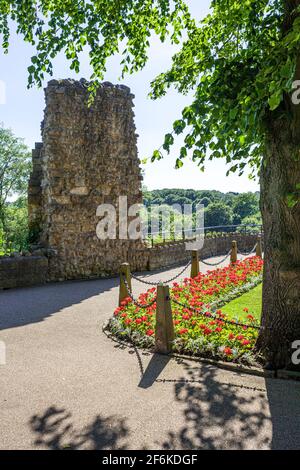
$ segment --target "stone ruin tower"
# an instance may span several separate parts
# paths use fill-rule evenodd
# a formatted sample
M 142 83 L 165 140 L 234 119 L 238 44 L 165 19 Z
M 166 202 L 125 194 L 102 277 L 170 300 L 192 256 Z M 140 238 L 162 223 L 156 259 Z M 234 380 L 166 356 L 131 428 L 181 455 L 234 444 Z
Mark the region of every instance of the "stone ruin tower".
M 128 196 L 128 206 L 142 202 L 141 183 L 142 178 L 137 153 L 137 137 L 134 123 L 133 98 L 129 88 L 121 85 L 115 86 L 107 82 L 101 84 L 91 108 L 87 106 L 88 92 L 88 83 L 83 79 L 79 81 L 67 80 L 51 80 L 45 90 L 46 109 L 42 126 L 42 135 L 43 143 L 37 143 L 33 152 L 33 169 L 29 185 L 29 218 L 31 232 L 35 238 L 35 249 L 44 249 L 49 255 L 49 280 L 56 280 L 97 277 L 118 272 L 120 263 L 129 260 L 135 270 L 144 267 L 142 258 L 143 246 L 141 240 L 99 240 L 96 235 L 96 228 L 99 218 L 96 214 L 97 207 L 103 203 L 109 203 L 117 207 L 119 195 Z

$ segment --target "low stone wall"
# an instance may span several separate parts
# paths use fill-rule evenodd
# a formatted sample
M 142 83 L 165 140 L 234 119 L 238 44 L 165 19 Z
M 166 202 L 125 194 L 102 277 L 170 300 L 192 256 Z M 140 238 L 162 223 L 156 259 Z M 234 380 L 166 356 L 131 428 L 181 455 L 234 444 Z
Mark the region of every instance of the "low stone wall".
M 149 254 L 148 270 L 154 270 L 166 267 L 177 264 L 187 263 L 191 256 L 190 252 L 186 251 L 185 242 L 181 241 L 182 242 L 168 243 L 164 245 L 158 245 L 153 247 L 149 249 Z
M 191 255 L 190 251 L 187 251 L 184 241 L 171 242 L 140 250 L 134 259 L 128 259 L 133 269 L 141 271 L 145 269 L 152 270 L 168 267 L 174 265 L 179 265 L 189 261 Z M 203 247 L 200 251 L 200 259 L 227 254 L 231 248 L 233 239 L 237 241 L 238 250 L 246 253 L 251 251 L 254 247 L 257 241 L 257 234 L 245 234 L 229 233 L 225 235 L 213 238 L 206 238 Z
M 6 257 L 0 258 L 0 289 L 6 289 L 20 287 L 26 287 L 45 283 L 47 281 L 48 273 L 48 258 L 44 256 L 18 256 L 14 257 Z
M 34 253 L 30 256 L 17 256 L 0 258 L 0 289 L 4 289 L 37 285 L 47 282 L 52 281 L 50 266 L 57 262 L 57 254 L 49 250 L 45 250 L 45 255 L 38 255 Z M 191 259 L 191 253 L 186 248 L 184 241 L 177 241 L 140 249 L 131 249 L 124 258 L 119 260 L 119 264 L 126 261 L 130 263 L 132 272 L 137 271 L 143 271 L 147 270 L 152 271 L 186 263 Z M 204 246 L 200 252 L 200 259 L 227 254 L 231 247 L 232 241 L 236 240 L 238 245 L 238 249 L 243 252 L 251 252 L 257 241 L 257 234 L 238 234 L 234 233 L 214 238 L 209 238 L 205 239 Z M 102 273 L 100 267 L 98 271 L 87 276 L 84 278 L 97 278 L 108 275 L 104 270 Z M 114 268 L 113 274 L 117 274 L 118 268 Z

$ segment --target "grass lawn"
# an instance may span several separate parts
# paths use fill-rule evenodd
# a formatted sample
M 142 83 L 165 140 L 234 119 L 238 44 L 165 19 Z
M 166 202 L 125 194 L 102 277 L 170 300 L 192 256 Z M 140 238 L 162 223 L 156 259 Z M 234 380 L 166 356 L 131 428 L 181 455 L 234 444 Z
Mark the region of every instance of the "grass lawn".
M 221 308 L 222 312 L 226 314 L 229 318 L 235 318 L 237 317 L 241 320 L 246 320 L 247 315 L 250 314 L 256 318 L 258 322 L 260 321 L 262 304 L 262 284 L 259 284 L 257 287 L 230 302 Z M 249 313 L 243 310 L 245 307 L 249 309 Z

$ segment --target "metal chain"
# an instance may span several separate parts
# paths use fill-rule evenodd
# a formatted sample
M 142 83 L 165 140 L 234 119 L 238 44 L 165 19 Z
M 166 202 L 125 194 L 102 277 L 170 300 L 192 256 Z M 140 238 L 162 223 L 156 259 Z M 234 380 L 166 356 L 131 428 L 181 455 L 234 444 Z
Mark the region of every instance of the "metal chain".
M 242 255 L 243 256 L 249 256 L 255 252 L 257 245 L 257 243 L 256 243 L 253 249 L 248 253 L 243 252 L 239 250 L 238 249 L 238 254 Z
M 191 264 L 191 259 L 188 263 L 179 273 L 168 280 L 164 281 L 164 283 L 168 283 L 172 282 L 183 274 L 186 270 Z
M 217 320 L 220 320 L 225 323 L 228 324 L 239 327 L 253 328 L 259 330 L 263 327 L 249 324 L 245 324 L 228 320 L 224 319 L 219 316 L 214 315 L 210 313 L 209 314 L 205 312 L 199 310 L 194 307 L 189 306 L 184 304 L 180 302 L 176 299 L 172 297 L 171 296 L 171 301 L 182 307 L 194 312 L 203 316 Z
M 127 280 L 123 275 L 122 273 L 120 274 L 123 280 L 127 290 L 128 294 L 132 301 L 136 306 L 140 308 L 145 309 L 152 306 L 152 305 L 156 302 L 157 298 L 156 296 L 149 304 L 143 305 L 136 300 L 133 295 L 130 289 Z
M 131 273 L 131 277 L 137 281 L 144 284 L 152 286 L 156 286 L 158 282 L 156 281 L 147 281 L 138 277 L 135 275 Z
M 144 284 L 153 286 L 157 286 L 158 282 L 159 283 L 163 281 L 147 281 L 136 276 L 137 275 L 131 274 L 131 277 L 136 280 Z M 182 275 L 190 265 L 191 263 L 191 261 L 189 261 L 187 265 L 185 265 L 183 269 L 177 274 L 171 278 L 162 282 L 167 283 L 169 283 L 173 281 Z
M 220 261 L 214 263 L 208 262 L 202 259 L 201 262 L 206 265 L 209 266 L 217 266 L 221 264 L 230 256 L 231 252 L 231 249 L 226 256 Z

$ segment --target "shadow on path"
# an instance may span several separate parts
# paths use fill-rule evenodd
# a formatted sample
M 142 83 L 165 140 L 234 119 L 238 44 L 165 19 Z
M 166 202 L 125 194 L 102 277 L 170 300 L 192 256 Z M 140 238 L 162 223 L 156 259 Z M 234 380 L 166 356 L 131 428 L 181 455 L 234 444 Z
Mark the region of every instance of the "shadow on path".
M 173 381 L 175 400 L 183 405 L 183 423 L 180 429 L 168 432 L 168 438 L 158 445 L 164 449 L 235 449 L 239 450 L 250 449 L 299 449 L 300 435 L 300 384 L 295 382 L 272 379 L 266 379 L 264 387 L 246 386 L 250 380 L 245 381 L 245 387 L 231 377 L 231 383 L 222 382 L 217 368 L 207 365 L 201 365 L 195 366 L 183 361 L 183 364 L 188 375 Z M 173 385 L 165 382 L 164 386 Z
M 72 421 L 72 415 L 67 410 L 53 406 L 47 409 L 42 415 L 34 415 L 30 421 L 30 427 L 36 437 L 33 445 L 53 450 L 72 449 L 88 449 L 92 450 L 113 449 L 118 449 L 123 450 L 127 448 L 125 439 L 128 435 L 128 431 L 124 419 L 115 416 L 103 417 L 99 415 L 88 425 L 80 429 L 76 429 Z
M 138 386 L 145 389 L 151 387 L 158 378 L 161 373 L 167 365 L 170 360 L 170 356 L 158 354 L 153 354 L 145 372 L 144 371 L 142 377 Z
M 163 449 L 244 449 L 255 448 L 259 442 L 258 448 L 267 448 L 269 444 L 268 434 L 264 432 L 270 428 L 267 403 L 265 398 L 266 394 L 262 391 L 246 390 L 242 386 L 220 382 L 218 370 L 214 366 L 200 364 L 196 366 L 189 363 L 183 362 L 187 375 L 174 381 L 174 388 L 175 400 L 183 406 L 183 424 L 176 432 L 170 431 L 167 439 L 160 444 Z
M 42 286 L 27 288 L 22 288 L 0 292 L 0 330 L 21 326 L 42 321 L 53 314 L 67 307 L 78 304 L 85 300 L 103 293 L 110 290 L 118 285 L 118 278 L 110 278 L 106 279 L 85 281 L 68 281 L 60 283 L 55 283 Z

